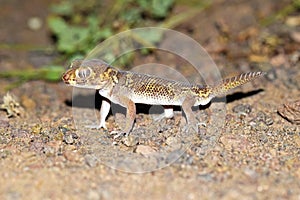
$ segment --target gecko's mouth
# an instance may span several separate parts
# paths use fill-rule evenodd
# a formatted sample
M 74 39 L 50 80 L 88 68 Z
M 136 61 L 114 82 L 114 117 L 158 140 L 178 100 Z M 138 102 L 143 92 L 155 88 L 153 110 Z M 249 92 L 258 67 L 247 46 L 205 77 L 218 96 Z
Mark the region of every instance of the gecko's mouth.
M 73 82 L 73 84 L 76 83 L 74 70 L 72 69 L 70 70 L 69 70 L 63 74 L 62 79 L 63 80 L 65 84 L 72 85 Z
M 75 79 L 73 75 L 71 74 L 65 73 L 62 77 L 63 80 L 66 85 L 81 87 L 86 88 L 86 80 L 81 80 Z

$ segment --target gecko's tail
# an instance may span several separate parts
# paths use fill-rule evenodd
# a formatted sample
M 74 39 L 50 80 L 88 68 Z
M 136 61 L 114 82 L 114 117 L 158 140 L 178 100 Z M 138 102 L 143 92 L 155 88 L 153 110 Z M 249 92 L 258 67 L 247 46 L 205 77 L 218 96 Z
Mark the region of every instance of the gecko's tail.
M 266 72 L 262 72 L 261 71 L 257 72 L 252 72 L 244 73 L 238 76 L 226 79 L 225 79 L 221 82 L 215 86 L 214 85 L 212 94 L 214 94 L 214 96 L 218 96 L 224 94 L 225 94 L 230 90 L 246 83 L 253 80 L 266 74 Z

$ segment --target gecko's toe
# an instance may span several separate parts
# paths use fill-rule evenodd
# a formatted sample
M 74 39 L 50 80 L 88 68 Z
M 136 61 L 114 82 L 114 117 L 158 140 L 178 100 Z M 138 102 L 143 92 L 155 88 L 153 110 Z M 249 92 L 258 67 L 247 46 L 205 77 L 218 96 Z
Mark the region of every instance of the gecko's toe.
M 196 124 L 198 125 L 196 126 L 201 126 L 206 127 L 208 125 L 204 122 L 200 122 Z
M 184 126 L 183 130 L 184 132 L 188 132 L 189 133 L 194 132 L 198 133 L 198 124 L 196 123 L 194 124 L 189 124 L 185 126 Z
M 107 130 L 107 128 L 105 124 L 103 125 L 99 124 L 101 125 L 89 125 L 85 126 L 86 128 L 93 129 L 98 129 L 96 130 L 103 128 L 105 130 Z
M 127 136 L 127 134 L 123 131 L 112 131 L 111 130 L 110 135 L 114 135 L 113 139 L 117 139 L 121 137 Z

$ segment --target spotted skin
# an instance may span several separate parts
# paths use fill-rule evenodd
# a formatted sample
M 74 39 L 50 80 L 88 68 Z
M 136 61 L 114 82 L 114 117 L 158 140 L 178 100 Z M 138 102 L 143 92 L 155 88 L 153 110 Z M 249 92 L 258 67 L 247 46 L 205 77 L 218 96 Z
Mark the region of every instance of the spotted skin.
M 77 60 L 72 63 L 69 70 L 65 72 L 62 78 L 66 84 L 76 87 L 94 89 L 99 90 L 99 94 L 106 98 L 105 101 L 111 100 L 110 101 L 125 107 L 127 108 L 126 119 L 126 126 L 121 132 L 127 135 L 131 132 L 136 115 L 135 103 L 141 103 L 155 105 L 173 106 L 175 105 L 182 106 L 186 116 L 188 124 L 189 124 L 193 127 L 197 127 L 197 121 L 192 112 L 192 106 L 205 105 L 209 103 L 211 99 L 219 95 L 225 94 L 230 90 L 265 74 L 264 72 L 249 72 L 233 78 L 226 79 L 213 86 L 202 86 L 185 82 L 179 82 L 172 80 L 166 79 L 151 75 L 119 70 L 98 59 L 93 59 L 91 60 Z M 100 125 L 96 128 L 106 128 L 105 123 L 105 119 L 107 116 L 109 108 L 106 106 L 110 106 L 108 103 L 104 102 L 105 108 L 100 108 L 106 111 L 100 111 Z M 166 111 L 164 115 L 172 117 L 173 115 L 168 106 L 168 115 Z

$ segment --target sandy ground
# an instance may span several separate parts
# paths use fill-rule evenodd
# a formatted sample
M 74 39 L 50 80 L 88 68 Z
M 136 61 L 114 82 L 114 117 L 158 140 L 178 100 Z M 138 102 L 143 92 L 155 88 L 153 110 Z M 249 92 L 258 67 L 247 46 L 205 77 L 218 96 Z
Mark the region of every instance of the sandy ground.
M 219 99 L 214 100 L 210 105 L 196 109 L 195 114 L 208 125 L 190 136 L 180 134 L 185 122 L 180 113 L 176 111 L 175 119 L 156 121 L 143 110 L 150 108 L 142 105 L 138 107 L 138 114 L 130 142 L 119 141 L 113 146 L 113 138 L 108 131 L 86 129 L 81 124 L 90 121 L 81 119 L 94 113 L 94 109 L 72 105 L 78 96 L 74 96 L 74 90 L 61 83 L 48 83 L 41 81 L 31 81 L 9 91 L 23 108 L 21 116 L 8 118 L 5 111 L 0 111 L 0 199 L 242 199 L 300 199 L 300 149 L 299 108 L 294 102 L 300 99 L 299 28 L 288 27 L 284 20 L 266 28 L 259 27 L 253 13 L 260 12 L 266 15 L 272 13 L 272 9 L 280 9 L 269 0 L 261 5 L 254 1 L 251 3 L 243 2 L 239 4 L 230 3 L 223 9 L 224 4 L 219 4 L 199 16 L 202 22 L 185 24 L 179 27 L 181 31 L 193 29 L 192 37 L 202 42 L 210 40 L 206 45 L 222 74 L 230 75 L 248 71 L 263 70 L 269 72 L 266 76 L 236 89 L 227 96 L 226 103 Z M 51 62 L 51 58 L 37 59 L 37 55 L 22 51 L 0 49 L 1 70 L 18 69 L 29 63 L 36 65 Z M 46 30 L 35 33 L 28 32 L 23 35 L 14 32 L 9 40 L 2 31 L 1 37 L 4 43 L 11 41 L 41 46 L 50 44 Z M 267 33 L 279 37 L 282 42 L 279 49 L 265 61 L 255 65 L 250 62 L 265 58 L 258 55 L 268 49 L 261 39 Z M 228 32 L 231 36 L 230 42 L 226 43 L 220 39 L 222 34 L 214 29 L 211 24 L 216 21 L 228 28 Z M 112 130 L 122 126 L 122 114 L 108 116 L 108 129 Z M 5 87 L 14 80 L 1 79 L 1 98 L 6 94 Z M 32 10 L 24 5 L 24 11 L 18 15 L 31 16 Z M 201 34 L 200 24 L 207 27 L 207 31 L 212 30 L 209 34 Z M 10 31 L 25 28 L 8 26 L 5 30 L 7 36 Z M 16 2 L 3 4 L 7 8 L 12 9 Z M 17 15 L 12 19 L 21 24 L 22 18 Z M 153 151 L 165 156 L 152 157 Z M 45 17 L 46 13 L 41 12 L 33 14 Z M 38 40 L 34 40 L 34 34 L 41 34 Z M 260 45 L 257 51 L 253 50 L 255 43 Z M 246 46 L 245 37 L 252 38 Z M 178 152 L 176 146 L 185 142 Z M 237 11 L 236 15 L 229 17 L 232 11 Z M 1 13 L 5 18 L 12 15 Z M 4 19 L 0 24 L 4 27 Z M 248 30 L 241 35 L 242 30 Z M 204 20 L 203 15 L 209 20 Z M 129 173 L 125 171 L 140 173 Z

